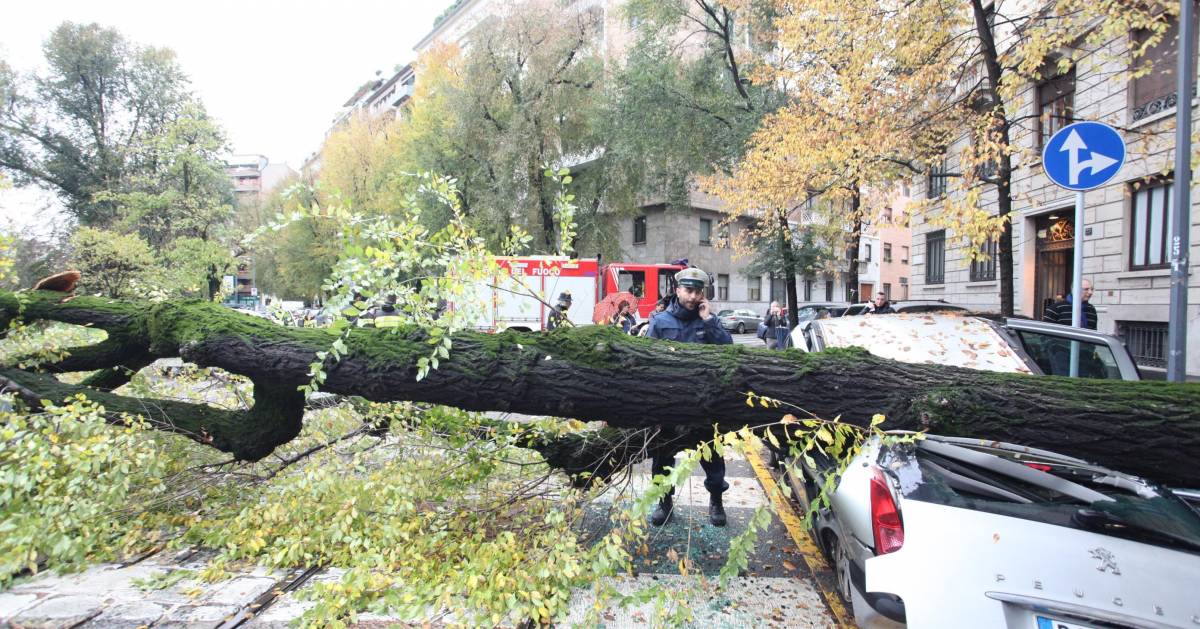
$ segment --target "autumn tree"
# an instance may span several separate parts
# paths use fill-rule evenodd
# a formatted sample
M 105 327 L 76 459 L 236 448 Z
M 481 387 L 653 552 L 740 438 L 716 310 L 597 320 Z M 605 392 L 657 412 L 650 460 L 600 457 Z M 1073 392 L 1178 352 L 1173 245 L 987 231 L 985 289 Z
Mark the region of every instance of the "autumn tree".
M 857 241 L 862 219 L 875 203 L 864 203 L 864 192 L 880 193 L 902 178 L 928 174 L 954 183 L 945 198 L 920 202 L 910 209 L 924 220 L 952 229 L 974 246 L 972 257 L 983 256 L 979 249 L 988 240 L 998 240 L 1001 312 L 1013 315 L 1012 211 L 1014 163 L 1030 157 L 1013 135 L 1036 121 L 1038 114 L 1026 115 L 1027 86 L 1065 69 L 1115 36 L 1137 28 L 1149 28 L 1152 35 L 1163 28 L 1159 4 L 1061 2 L 1032 11 L 1015 4 L 927 0 L 914 3 L 845 6 L 821 1 L 779 4 L 779 53 L 763 72 L 764 80 L 791 79 L 793 103 L 763 124 L 735 180 L 717 184 L 726 200 L 746 204 L 797 203 L 802 195 L 819 193 L 841 199 L 834 223 L 845 222 L 849 232 L 850 281 L 856 280 Z M 938 165 L 951 145 L 956 147 L 959 166 L 954 173 Z M 838 18 L 813 20 L 815 13 Z

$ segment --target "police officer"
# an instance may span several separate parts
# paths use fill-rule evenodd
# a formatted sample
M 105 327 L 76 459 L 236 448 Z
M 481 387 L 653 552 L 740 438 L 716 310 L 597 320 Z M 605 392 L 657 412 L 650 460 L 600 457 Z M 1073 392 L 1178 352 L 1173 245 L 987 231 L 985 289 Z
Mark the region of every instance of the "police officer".
M 567 316 L 567 312 L 572 304 L 572 297 L 570 291 L 565 291 L 559 295 L 555 306 L 547 317 L 546 330 L 553 330 L 559 327 L 571 325 Z
M 653 315 L 645 336 L 688 343 L 721 344 L 732 344 L 732 338 L 712 312 L 706 297 L 706 287 L 709 281 L 708 274 L 697 268 L 687 268 L 674 275 L 677 285 L 674 298 L 668 301 L 664 311 Z M 709 461 L 702 460 L 701 465 L 706 474 L 705 485 L 710 494 L 709 520 L 714 526 L 725 526 L 727 521 L 722 501 L 722 493 L 729 488 L 725 478 L 725 463 L 720 454 L 713 452 Z M 675 435 L 675 443 L 668 442 L 653 448 L 653 475 L 666 474 L 666 467 L 675 465 L 675 455 L 680 448 L 678 443 L 688 435 Z M 659 503 L 650 520 L 652 525 L 661 526 L 670 519 L 673 505 L 673 489 Z

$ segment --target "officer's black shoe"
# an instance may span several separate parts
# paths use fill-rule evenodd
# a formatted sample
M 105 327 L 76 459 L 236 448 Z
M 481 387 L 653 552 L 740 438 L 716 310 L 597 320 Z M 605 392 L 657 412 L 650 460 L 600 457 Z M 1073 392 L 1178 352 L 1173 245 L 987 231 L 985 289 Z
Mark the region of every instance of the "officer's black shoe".
M 709 519 L 712 525 L 720 527 L 726 526 L 727 522 L 727 518 L 723 506 L 722 493 L 710 493 L 711 500 L 709 510 Z
M 661 526 L 670 520 L 673 509 L 673 502 L 672 497 L 668 495 L 663 497 L 659 502 L 655 510 L 650 517 L 650 523 L 654 526 Z

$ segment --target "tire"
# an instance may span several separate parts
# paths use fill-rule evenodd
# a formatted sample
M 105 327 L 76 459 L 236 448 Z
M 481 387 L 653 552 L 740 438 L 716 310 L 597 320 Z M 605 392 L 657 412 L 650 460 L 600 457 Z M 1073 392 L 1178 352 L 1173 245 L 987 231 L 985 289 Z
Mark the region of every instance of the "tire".
M 739 322 L 736 330 L 738 334 L 744 334 L 746 331 L 746 327 L 744 323 L 745 322 Z
M 839 537 L 832 531 L 827 530 L 824 536 L 827 555 L 833 568 L 837 593 L 847 607 L 852 610 L 852 598 L 853 586 L 850 574 L 850 558 Z

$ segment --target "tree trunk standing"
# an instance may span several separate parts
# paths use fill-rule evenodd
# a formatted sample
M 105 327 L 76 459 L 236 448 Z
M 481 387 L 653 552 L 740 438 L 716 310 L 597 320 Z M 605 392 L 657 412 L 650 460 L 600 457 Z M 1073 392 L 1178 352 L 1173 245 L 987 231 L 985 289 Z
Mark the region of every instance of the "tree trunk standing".
M 989 131 L 994 130 L 999 136 L 999 144 L 1007 149 L 1010 141 L 1009 123 L 997 90 L 1003 77 L 1003 69 L 1000 63 L 990 17 L 995 11 L 995 4 L 985 8 L 980 0 L 971 0 L 975 24 L 981 47 L 981 52 L 988 78 L 987 92 L 990 100 L 992 122 L 989 126 Z M 1012 244 L 1012 226 L 1009 219 L 1012 209 L 1011 186 L 1011 157 L 1005 149 L 999 159 L 995 183 L 998 200 L 998 216 L 1005 219 L 999 241 L 1000 285 L 1001 315 L 1014 316 L 1014 290 Z
M 657 424 L 710 427 L 715 420 L 723 430 L 779 421 L 786 409 L 746 406 L 748 392 L 793 403 L 817 416 L 865 426 L 877 412 L 888 416 L 887 429 L 927 430 L 937 434 L 1009 441 L 1053 450 L 1172 485 L 1200 486 L 1194 453 L 1200 452 L 1200 383 L 1122 382 L 994 373 L 928 364 L 908 364 L 875 357 L 860 350 L 829 350 L 821 353 L 773 352 L 750 347 L 685 344 L 631 337 L 606 326 L 587 326 L 544 333 L 455 333 L 452 354 L 422 381 L 416 381 L 417 361 L 429 352 L 426 331 L 411 327 L 395 330 L 353 329 L 346 339 L 347 352 L 341 361 L 327 366 L 323 391 L 383 402 L 405 400 L 447 405 L 473 411 L 499 411 L 607 422 L 617 428 L 644 428 Z M 17 294 L 0 292 L 0 325 L 17 316 L 91 325 L 106 330 L 115 341 L 102 351 L 74 360 L 74 369 L 100 369 L 118 364 L 121 356 L 181 357 L 187 361 L 247 376 L 256 384 L 255 407 L 237 414 L 198 404 L 176 403 L 160 426 L 247 459 L 261 458 L 299 433 L 304 403 L 294 388 L 309 381 L 308 368 L 316 351 L 327 350 L 335 337 L 323 329 L 288 328 L 210 303 L 193 300 L 153 304 L 83 297 L 61 303 L 62 293 L 34 291 Z M 46 382 L 41 375 L 9 369 L 2 376 L 40 396 L 56 400 L 76 387 Z M 160 403 L 112 395 L 113 408 L 138 410 Z
M 789 315 L 789 322 L 794 322 L 795 314 L 798 310 L 799 304 L 796 283 L 796 261 L 792 245 L 792 233 L 786 210 L 779 210 L 780 243 L 784 267 L 785 299 Z
M 860 189 L 857 183 L 850 188 L 851 194 L 851 212 L 852 230 L 847 243 L 849 263 L 846 280 L 848 301 L 852 304 L 862 301 L 859 294 L 860 254 L 862 230 L 861 199 Z

